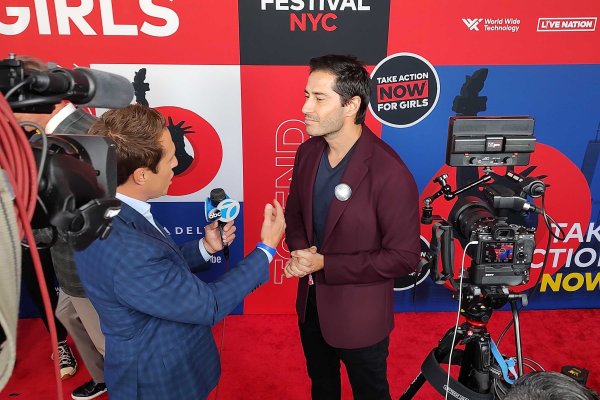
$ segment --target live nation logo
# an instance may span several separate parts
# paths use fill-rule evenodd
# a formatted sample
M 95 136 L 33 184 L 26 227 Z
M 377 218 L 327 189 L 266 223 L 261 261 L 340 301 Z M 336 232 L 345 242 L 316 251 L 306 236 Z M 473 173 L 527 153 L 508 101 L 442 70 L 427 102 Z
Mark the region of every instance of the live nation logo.
M 241 63 L 247 65 L 307 65 L 310 58 L 328 53 L 353 54 L 367 64 L 373 65 L 387 54 L 390 0 L 238 0 Z
M 547 17 L 538 19 L 537 30 L 539 32 L 555 32 L 560 31 L 587 32 L 596 31 L 597 17 L 574 17 L 568 18 L 564 17 L 558 18 L 550 18 Z
M 434 108 L 438 100 L 440 89 L 439 78 L 435 69 L 426 59 L 418 55 L 410 53 L 397 53 L 384 59 L 376 66 L 371 75 L 371 93 L 369 106 L 376 119 L 389 126 L 401 128 L 412 126 L 424 119 Z

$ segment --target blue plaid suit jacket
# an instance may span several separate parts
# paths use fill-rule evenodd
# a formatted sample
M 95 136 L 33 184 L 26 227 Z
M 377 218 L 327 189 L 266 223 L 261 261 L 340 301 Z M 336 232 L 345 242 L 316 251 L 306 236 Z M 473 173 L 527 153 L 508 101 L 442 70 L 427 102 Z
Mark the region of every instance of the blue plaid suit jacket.
M 205 264 L 195 240 L 180 247 L 175 244 L 166 232 L 166 238 L 140 214 L 124 203 L 120 213 L 113 221 L 113 230 L 106 240 L 97 240 L 85 250 L 75 254 L 76 265 L 86 292 L 100 316 L 101 327 L 106 337 L 105 376 L 111 400 L 155 399 L 159 400 L 204 399 L 215 386 L 220 374 L 220 360 L 210 327 L 223 318 L 237 306 L 247 294 L 269 279 L 268 260 L 263 251 L 256 249 L 218 280 L 211 283 L 204 283 L 192 273 L 191 269 Z

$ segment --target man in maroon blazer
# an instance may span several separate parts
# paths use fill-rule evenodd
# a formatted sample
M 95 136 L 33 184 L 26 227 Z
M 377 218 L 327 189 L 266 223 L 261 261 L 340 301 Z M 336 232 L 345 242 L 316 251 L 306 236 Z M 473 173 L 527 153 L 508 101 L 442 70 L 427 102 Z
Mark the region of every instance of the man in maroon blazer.
M 369 99 L 369 74 L 356 57 L 329 55 L 310 60 L 310 73 L 305 91 L 306 100 L 302 109 L 305 116 L 306 129 L 311 138 L 300 146 L 296 155 L 291 186 L 286 208 L 286 241 L 293 255 L 285 268 L 286 277 L 299 277 L 297 301 L 300 334 L 311 380 L 313 399 L 341 399 L 340 360 L 345 364 L 355 399 L 390 399 L 386 368 L 390 332 L 393 327 L 393 294 L 394 278 L 412 273 L 418 262 L 420 249 L 419 240 L 418 193 L 413 177 L 398 155 L 363 124 Z

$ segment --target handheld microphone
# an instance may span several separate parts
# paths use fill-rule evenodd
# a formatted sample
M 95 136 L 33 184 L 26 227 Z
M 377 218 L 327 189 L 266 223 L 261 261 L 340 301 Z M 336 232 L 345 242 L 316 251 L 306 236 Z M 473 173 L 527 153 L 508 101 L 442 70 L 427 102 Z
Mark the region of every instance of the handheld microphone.
M 234 220 L 240 212 L 240 206 L 239 202 L 229 197 L 222 188 L 216 188 L 210 191 L 210 195 L 205 202 L 205 217 L 208 223 L 212 223 L 213 221 L 218 220 L 219 229 L 223 247 L 223 252 L 226 259 L 228 260 L 229 256 L 229 249 L 228 244 L 223 241 L 223 227 L 226 223 Z

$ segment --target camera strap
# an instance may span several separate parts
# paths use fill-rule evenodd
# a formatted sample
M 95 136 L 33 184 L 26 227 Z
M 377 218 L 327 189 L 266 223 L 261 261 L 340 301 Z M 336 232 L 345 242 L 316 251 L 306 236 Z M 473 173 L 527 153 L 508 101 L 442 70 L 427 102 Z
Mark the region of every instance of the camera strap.
M 486 393 L 479 393 L 473 390 L 456 380 L 452 376 L 448 377 L 448 373 L 440 365 L 440 363 L 447 364 L 449 360 L 438 360 L 436 356 L 437 351 L 434 349 L 429 354 L 422 364 L 421 369 L 423 375 L 428 382 L 442 395 L 448 394 L 448 398 L 475 400 L 494 400 L 494 395 L 493 391 Z M 459 365 L 462 359 L 463 351 L 459 349 L 454 352 L 451 359 L 453 365 Z
M 509 358 L 505 359 L 499 351 L 496 345 L 491 338 L 489 340 L 492 353 L 502 371 L 502 374 L 506 382 L 512 385 L 515 381 L 518 376 L 515 367 L 515 362 L 514 358 Z M 511 373 L 514 378 L 509 377 L 509 372 Z

